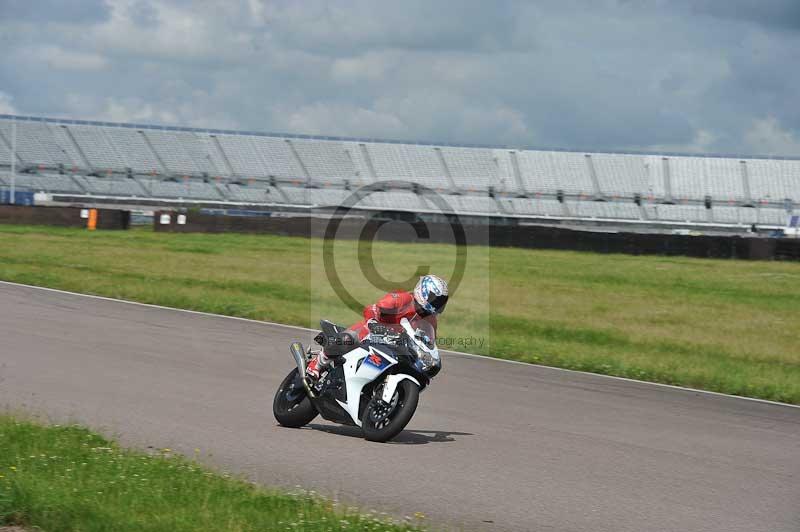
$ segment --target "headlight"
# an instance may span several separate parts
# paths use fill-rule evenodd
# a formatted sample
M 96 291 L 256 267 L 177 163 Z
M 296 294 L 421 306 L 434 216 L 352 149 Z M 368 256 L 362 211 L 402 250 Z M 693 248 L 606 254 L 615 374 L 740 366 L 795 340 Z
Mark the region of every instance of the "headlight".
M 427 373 L 440 366 L 440 360 L 438 350 L 433 339 L 433 335 L 420 328 L 413 332 L 408 327 L 405 334 L 406 345 L 411 353 L 417 358 L 417 366 L 420 371 Z
M 418 360 L 422 371 L 426 372 L 439 365 L 440 361 L 437 349 L 429 350 L 425 349 L 420 346 L 415 345 L 412 349 Z
M 420 349 L 418 352 L 418 358 L 422 364 L 424 372 L 428 370 L 435 366 L 438 362 L 438 359 L 428 352 L 424 351 Z

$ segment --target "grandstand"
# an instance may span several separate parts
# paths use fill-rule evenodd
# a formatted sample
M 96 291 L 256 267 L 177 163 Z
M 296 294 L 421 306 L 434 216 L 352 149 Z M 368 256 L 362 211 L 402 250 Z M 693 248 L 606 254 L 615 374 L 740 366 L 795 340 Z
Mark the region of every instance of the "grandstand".
M 16 186 L 73 199 L 155 200 L 179 203 L 222 203 L 309 208 L 337 206 L 362 185 L 372 185 L 380 190 L 362 198 L 359 208 L 426 213 L 441 210 L 430 195 L 439 194 L 457 213 L 487 217 L 728 226 L 759 225 L 782 226 L 800 202 L 800 160 L 667 154 L 602 153 L 484 146 L 468 146 L 214 130 L 0 115 L 0 186 L 7 186 L 12 154 L 12 124 L 16 124 Z

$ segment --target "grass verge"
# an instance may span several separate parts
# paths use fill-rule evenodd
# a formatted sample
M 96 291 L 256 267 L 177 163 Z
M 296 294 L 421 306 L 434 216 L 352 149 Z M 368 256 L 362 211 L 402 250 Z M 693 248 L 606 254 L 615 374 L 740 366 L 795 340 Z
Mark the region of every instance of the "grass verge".
M 119 448 L 117 444 L 78 426 L 45 426 L 0 415 L 0 525 L 20 525 L 50 532 L 137 531 L 168 532 L 191 531 L 274 531 L 281 530 L 314 532 L 331 531 L 407 531 L 419 529 L 409 526 L 391 524 L 384 520 L 336 508 L 333 503 L 306 495 L 290 495 L 257 487 L 245 481 L 209 471 L 195 462 L 174 455 L 167 449 L 151 455 Z
M 452 340 L 451 349 L 504 358 L 800 404 L 800 343 L 796 338 L 800 316 L 800 264 L 667 257 L 611 255 L 573 252 L 474 247 L 469 248 L 466 275 L 440 323 L 440 337 Z M 125 232 L 100 232 L 44 227 L 0 226 L 0 279 L 169 306 L 312 327 L 323 317 L 352 324 L 359 316 L 346 308 L 330 288 L 320 257 L 320 240 L 266 235 L 163 234 L 141 229 Z M 433 272 L 451 272 L 455 253 L 450 245 L 375 242 L 372 252 L 378 271 L 388 279 L 408 279 L 418 264 L 430 264 Z M 363 278 L 356 244 L 340 241 L 336 256 L 342 281 L 360 301 L 373 302 L 381 293 Z

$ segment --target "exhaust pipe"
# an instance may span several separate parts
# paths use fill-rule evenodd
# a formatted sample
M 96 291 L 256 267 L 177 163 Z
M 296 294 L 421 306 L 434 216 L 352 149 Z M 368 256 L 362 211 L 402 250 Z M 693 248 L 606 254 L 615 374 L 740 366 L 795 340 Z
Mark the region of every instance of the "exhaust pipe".
M 293 342 L 290 346 L 290 351 L 295 362 L 304 387 L 308 395 L 313 398 L 315 395 L 310 387 L 306 377 L 306 365 L 305 350 L 303 346 L 300 342 Z

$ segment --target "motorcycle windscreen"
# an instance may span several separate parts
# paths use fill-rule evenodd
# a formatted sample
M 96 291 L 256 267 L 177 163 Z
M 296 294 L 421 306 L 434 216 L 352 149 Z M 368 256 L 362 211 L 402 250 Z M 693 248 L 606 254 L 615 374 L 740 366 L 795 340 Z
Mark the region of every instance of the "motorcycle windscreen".
M 433 349 L 435 346 L 435 331 L 433 325 L 428 321 L 423 318 L 415 321 L 412 325 L 415 329 L 415 337 L 421 341 L 429 349 Z

